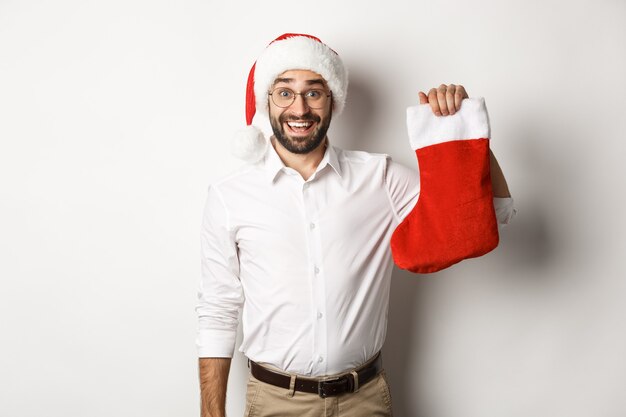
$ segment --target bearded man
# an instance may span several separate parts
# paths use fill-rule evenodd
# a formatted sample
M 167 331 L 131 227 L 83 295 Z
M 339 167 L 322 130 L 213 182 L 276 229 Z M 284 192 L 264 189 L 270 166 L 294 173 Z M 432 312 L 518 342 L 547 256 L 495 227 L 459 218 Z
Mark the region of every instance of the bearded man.
M 346 70 L 337 53 L 311 35 L 285 34 L 271 43 L 253 66 L 248 82 L 246 117 L 249 128 L 239 139 L 238 150 L 249 161 L 242 168 L 210 184 L 202 224 L 202 272 L 197 310 L 199 319 L 198 344 L 203 417 L 224 416 L 227 379 L 234 350 L 240 310 L 242 314 L 243 340 L 239 349 L 249 360 L 250 373 L 247 385 L 246 416 L 317 416 L 364 417 L 392 415 L 391 395 L 380 352 L 386 336 L 390 281 L 394 261 L 390 246 L 394 232 L 413 214 L 422 217 L 419 175 L 383 154 L 344 150 L 330 143 L 327 133 L 333 115 L 339 114 L 345 106 L 348 79 Z M 489 129 L 483 100 L 470 99 L 462 85 L 442 85 L 419 95 L 420 106 L 413 121 L 426 128 L 426 136 L 448 132 L 486 139 Z M 495 214 L 499 223 L 508 223 L 514 212 L 507 184 L 493 155 L 481 142 L 490 176 L 487 214 Z M 268 114 L 274 135 L 268 140 L 251 124 L 257 110 Z M 406 246 L 412 252 L 429 252 L 430 241 L 419 240 L 416 248 L 403 240 L 396 242 L 397 251 Z M 425 230 L 432 221 L 414 218 L 413 225 Z M 436 262 L 439 269 L 461 258 Z M 426 273 L 435 270 L 429 263 Z M 479 251 L 462 257 L 481 255 Z M 453 243 L 457 231 L 449 236 Z

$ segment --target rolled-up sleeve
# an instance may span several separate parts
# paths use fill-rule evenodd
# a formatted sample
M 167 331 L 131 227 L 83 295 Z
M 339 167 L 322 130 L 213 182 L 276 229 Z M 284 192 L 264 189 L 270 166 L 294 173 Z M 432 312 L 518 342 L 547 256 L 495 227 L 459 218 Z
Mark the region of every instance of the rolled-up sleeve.
M 494 197 L 493 201 L 494 203 L 494 207 L 498 224 L 501 225 L 508 225 L 515 215 L 516 215 L 517 211 L 514 206 L 514 202 L 513 198 L 509 197 L 505 198 Z
M 243 302 L 243 293 L 241 283 L 239 279 L 239 263 L 236 243 L 229 222 L 228 211 L 221 194 L 216 186 L 210 186 L 203 213 L 201 232 L 201 274 L 198 293 L 198 303 L 196 309 L 198 317 L 198 330 L 196 343 L 199 357 L 232 357 L 234 352 L 238 324 L 239 312 Z

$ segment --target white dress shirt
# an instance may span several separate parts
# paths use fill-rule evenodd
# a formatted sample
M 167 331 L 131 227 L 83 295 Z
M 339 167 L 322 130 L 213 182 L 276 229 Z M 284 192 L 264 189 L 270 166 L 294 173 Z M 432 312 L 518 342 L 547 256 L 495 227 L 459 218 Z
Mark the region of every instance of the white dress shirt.
M 269 146 L 264 159 L 258 164 L 248 165 L 210 185 L 204 212 L 201 236 L 202 264 L 198 308 L 199 325 L 197 342 L 199 357 L 233 357 L 239 312 L 242 307 L 243 340 L 239 350 L 253 361 L 268 364 L 288 372 L 311 376 L 334 374 L 359 366 L 381 349 L 386 336 L 389 292 L 393 261 L 390 248 L 390 238 L 397 225 L 410 213 L 419 196 L 419 173 L 392 161 L 388 155 L 338 149 L 329 143 L 324 155 L 314 174 L 306 182 L 297 171 L 284 165 L 273 147 Z M 494 203 L 499 224 L 507 224 L 514 212 L 512 198 L 495 198 Z

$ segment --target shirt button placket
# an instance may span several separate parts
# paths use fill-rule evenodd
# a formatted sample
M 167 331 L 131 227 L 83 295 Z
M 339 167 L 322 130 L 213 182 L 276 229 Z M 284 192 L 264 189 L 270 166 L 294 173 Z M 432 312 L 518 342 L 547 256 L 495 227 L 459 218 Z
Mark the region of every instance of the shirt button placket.
M 321 374 L 326 373 L 327 340 L 327 329 L 325 317 L 326 289 L 320 267 L 322 263 L 321 255 L 322 253 L 321 236 L 319 224 L 316 220 L 318 215 L 317 209 L 318 205 L 315 197 L 313 183 L 303 183 L 303 199 L 305 210 L 305 214 L 308 224 L 308 230 L 307 237 L 309 244 L 311 256 L 312 274 L 313 279 L 311 286 L 313 292 L 312 297 L 312 316 L 314 331 L 313 355 L 314 361 L 314 370 Z

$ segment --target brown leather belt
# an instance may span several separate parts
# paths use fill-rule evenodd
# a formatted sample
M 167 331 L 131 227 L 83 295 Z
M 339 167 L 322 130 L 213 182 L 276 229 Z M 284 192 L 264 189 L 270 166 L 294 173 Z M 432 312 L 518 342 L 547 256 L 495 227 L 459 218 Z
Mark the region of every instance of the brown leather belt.
M 382 358 L 379 351 L 369 362 L 354 370 L 358 376 L 358 380 L 356 382 L 353 374 L 349 372 L 330 379 L 316 379 L 296 376 L 294 388 L 297 391 L 315 393 L 324 398 L 331 396 L 336 396 L 348 392 L 354 392 L 358 387 L 363 385 L 374 378 L 382 369 Z M 249 365 L 251 370 L 251 374 L 257 379 L 263 382 L 286 389 L 290 389 L 291 376 L 273 371 L 249 360 Z

